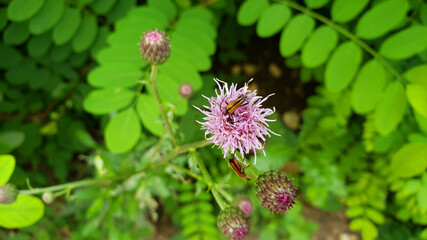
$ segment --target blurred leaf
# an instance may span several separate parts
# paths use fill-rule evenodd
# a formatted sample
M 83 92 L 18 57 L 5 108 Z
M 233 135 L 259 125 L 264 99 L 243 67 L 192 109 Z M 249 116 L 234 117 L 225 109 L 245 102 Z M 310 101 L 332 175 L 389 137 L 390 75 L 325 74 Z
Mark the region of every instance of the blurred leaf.
M 406 86 L 406 95 L 408 98 L 409 102 L 415 110 L 419 113 L 425 118 L 427 118 L 427 84 L 423 85 L 417 84 L 410 84 Z
M 399 24 L 403 19 L 406 15 L 409 5 L 406 0 L 390 0 L 386 1 L 383 1 L 375 5 L 363 14 L 358 23 L 356 27 L 356 35 L 363 39 L 374 39 L 382 36 L 391 30 Z
M 424 157 L 427 156 L 427 143 L 413 143 L 411 144 L 406 144 L 395 153 L 392 157 L 391 164 L 391 168 L 392 172 L 396 177 L 400 177 L 404 178 L 416 176 L 424 172 L 427 167 L 427 159 Z
M 13 85 L 21 85 L 30 81 L 35 74 L 37 70 L 36 64 L 33 61 L 29 60 L 25 60 L 20 64 L 10 69 L 6 72 L 5 77 L 7 81 Z
M 72 52 L 71 45 L 71 43 L 70 43 L 59 46 L 55 46 L 51 49 L 50 54 L 52 61 L 57 62 L 61 62 L 69 58 Z
M 415 121 L 416 120 L 421 131 L 422 132 L 426 135 L 427 135 L 427 118 L 424 118 L 421 114 L 416 111 L 414 113 L 415 117 Z
M 142 72 L 139 66 L 133 65 L 126 62 L 121 63 L 104 65 L 99 66 L 95 68 L 89 73 L 88 77 L 88 81 L 91 86 L 112 88 L 129 87 L 135 86 L 138 82 L 142 80 Z
M 15 165 L 16 161 L 13 155 L 0 155 L 0 186 L 6 184 L 11 176 L 15 168 Z
M 77 31 L 81 22 L 81 15 L 80 11 L 74 8 L 71 8 L 67 7 L 64 12 L 64 13 L 59 21 L 55 26 L 53 30 L 52 36 L 53 40 L 56 45 L 62 45 L 69 41 L 75 34 Z
M 344 23 L 349 21 L 355 18 L 366 6 L 369 2 L 369 0 L 335 0 L 332 4 L 331 12 L 332 18 L 335 21 L 339 23 Z
M 365 114 L 371 111 L 375 107 L 381 96 L 384 87 L 386 82 L 386 73 L 383 67 L 374 59 L 372 59 L 366 63 L 361 69 L 358 74 L 352 88 L 351 95 L 351 100 L 352 106 L 355 112 L 359 114 Z
M 135 96 L 134 92 L 126 89 L 114 88 L 116 89 L 110 88 L 102 89 L 92 91 L 84 100 L 84 109 L 89 112 L 93 114 L 106 114 L 123 108 L 130 104 L 132 100 Z
M 248 0 L 243 3 L 240 7 L 237 13 L 237 21 L 240 25 L 244 26 L 248 26 L 254 24 L 269 5 L 268 1 L 266 0 Z
M 169 0 L 148 0 L 148 6 L 155 8 L 161 11 L 167 16 L 169 21 L 173 20 L 176 17 L 177 13 L 177 8 L 173 1 Z M 206 14 L 206 9 L 202 8 L 190 8 L 192 9 L 196 9 L 199 11 L 205 11 L 204 14 Z M 185 12 L 191 10 L 189 9 L 186 10 L 181 13 L 181 18 L 184 17 L 185 17 Z
M 326 66 L 325 75 L 325 84 L 327 89 L 332 92 L 339 92 L 345 89 L 350 83 L 356 74 L 362 59 L 362 52 L 360 48 L 350 40 L 341 44 L 334 52 L 331 57 Z
M 279 32 L 292 15 L 290 8 L 283 4 L 277 3 L 275 4 L 271 4 L 267 9 L 263 11 L 257 24 L 256 31 L 258 35 L 263 38 L 270 37 Z
M 307 8 L 313 9 L 317 9 L 322 7 L 326 5 L 329 1 L 330 0 L 304 0 L 305 4 L 309 7 Z
M 34 0 L 30 1 L 24 0 L 12 0 L 9 4 L 8 6 L 7 13 L 9 19 L 16 22 L 21 22 L 26 20 L 30 18 L 36 14 L 40 9 L 43 6 L 44 0 Z
M 29 28 L 30 32 L 36 35 L 44 33 L 52 28 L 60 19 L 64 12 L 65 6 L 63 1 L 51 0 L 46 0 L 43 6 L 40 10 L 30 21 Z
M 97 197 L 92 203 L 91 205 L 86 212 L 86 218 L 88 219 L 92 218 L 97 214 L 99 213 L 104 203 L 104 198 L 102 197 Z
M 352 206 L 347 209 L 346 212 L 345 211 L 347 217 L 353 218 L 361 216 L 364 214 L 364 207 L 363 207 L 360 205 L 355 205 L 357 206 Z
M 366 216 L 375 223 L 378 224 L 384 224 L 385 220 L 385 219 L 384 215 L 380 212 L 372 208 L 367 208 L 366 211 Z
M 352 220 L 349 225 L 349 228 L 354 231 L 360 231 L 362 235 L 363 240 L 372 240 L 376 238 L 378 234 L 378 231 L 376 227 L 372 222 L 365 218 L 358 218 L 353 220 Z
M 7 205 L 0 204 L 0 226 L 9 229 L 21 228 L 29 226 L 35 223 L 43 216 L 44 210 L 44 206 L 43 202 L 39 199 L 31 195 L 18 195 L 16 201 L 11 204 L 5 204 Z
M 142 123 L 146 129 L 155 135 L 160 136 L 162 135 L 165 130 L 163 126 L 163 123 L 160 117 L 160 111 L 158 108 L 157 103 L 153 95 L 141 94 L 137 102 L 137 106 L 136 107 L 140 118 L 142 122 Z
M 402 119 L 406 108 L 406 99 L 403 87 L 400 82 L 395 81 L 388 84 L 378 104 L 375 109 L 374 118 L 374 122 L 376 130 L 382 135 L 387 135 L 395 129 Z
M 5 44 L 10 45 L 18 45 L 23 43 L 27 40 L 30 35 L 30 33 L 28 30 L 28 22 L 24 22 L 16 23 L 18 22 L 13 22 L 7 26 L 3 33 L 3 40 Z
M 111 119 L 109 123 L 107 124 L 105 132 L 105 138 L 106 144 L 109 150 L 115 153 L 123 153 L 132 149 L 138 141 L 141 135 L 141 125 L 138 119 L 138 117 L 133 108 L 131 107 L 121 112 Z
M 202 80 L 200 75 L 196 69 L 190 64 L 184 60 L 175 56 L 171 56 L 168 61 L 163 64 L 159 67 L 159 72 L 162 72 L 167 75 L 173 76 L 174 80 L 180 84 L 184 83 L 188 83 L 192 85 L 194 91 L 198 91 L 202 86 Z
M 281 55 L 285 57 L 289 57 L 296 53 L 300 49 L 303 44 L 305 40 L 315 27 L 315 22 L 313 18 L 307 15 L 303 14 L 297 14 L 291 19 L 281 34 L 279 46 Z
M 107 38 L 110 33 L 109 27 L 103 26 L 98 29 L 97 36 L 91 48 L 91 55 L 96 58 L 96 57 L 101 50 L 106 48 L 108 46 L 107 42 Z
M 323 25 L 317 28 L 312 34 L 309 38 L 307 42 L 304 46 L 302 50 L 301 57 L 302 62 L 306 67 L 310 68 L 314 68 L 322 65 L 326 61 L 329 56 L 330 52 L 335 48 L 338 41 L 338 35 L 335 30 L 334 30 L 328 26 Z
M 6 7 L 2 7 L 1 9 L 0 7 L 0 30 L 2 30 L 6 25 L 8 20 L 7 17 L 7 9 Z
M 170 44 L 174 46 L 171 50 L 171 55 L 179 55 L 179 57 L 185 60 L 193 66 L 200 71 L 206 71 L 210 69 L 212 64 L 210 59 L 208 55 L 204 52 L 202 48 L 197 45 L 190 45 L 188 41 L 184 38 L 179 35 L 172 34 Z
M 112 9 L 107 15 L 107 19 L 112 22 L 115 22 L 120 19 L 124 17 L 125 17 L 129 10 L 135 7 L 136 5 L 136 0 L 120 0 L 119 2 L 118 0 Z
M 87 16 L 83 18 L 83 19 L 78 30 L 75 35 L 72 41 L 72 46 L 75 52 L 81 52 L 88 49 L 91 46 L 95 39 L 97 34 L 98 27 L 97 22 L 95 18 L 91 16 Z
M 420 209 L 420 210 L 424 212 L 427 211 L 427 200 L 426 202 L 427 196 L 427 184 L 424 183 L 419 190 L 417 194 L 417 198 L 418 206 Z
M 28 43 L 27 48 L 29 54 L 33 57 L 40 57 L 46 54 L 50 47 L 52 43 L 50 34 L 46 32 L 46 34 L 39 35 L 37 36 L 33 36 Z
M 421 52 L 427 48 L 427 27 L 423 26 L 412 26 L 400 31 L 389 37 L 382 43 L 379 51 L 381 55 L 387 58 L 395 60 L 405 59 L 411 57 L 416 54 Z
M 6 46 L 1 43 L 0 44 L 0 68 L 5 69 L 7 69 L 15 66 L 19 64 L 22 60 L 22 56 L 19 51 L 12 47 Z
M 18 147 L 23 143 L 25 136 L 23 132 L 17 131 L 2 131 L 4 132 L 0 132 L 0 142 L 4 144 L 0 147 L 0 154 L 10 153 L 10 152 Z
M 109 66 L 118 64 L 123 65 L 128 65 L 130 68 L 130 65 L 141 68 L 147 65 L 147 64 L 142 58 L 140 54 L 136 45 L 128 46 L 115 46 L 119 44 L 114 44 L 114 46 L 108 48 L 104 48 L 100 50 L 98 54 L 95 56 L 98 61 L 101 65 L 109 65 Z
M 113 7 L 116 2 L 116 0 L 94 0 L 90 5 L 93 10 L 98 14 L 103 15 L 107 14 Z

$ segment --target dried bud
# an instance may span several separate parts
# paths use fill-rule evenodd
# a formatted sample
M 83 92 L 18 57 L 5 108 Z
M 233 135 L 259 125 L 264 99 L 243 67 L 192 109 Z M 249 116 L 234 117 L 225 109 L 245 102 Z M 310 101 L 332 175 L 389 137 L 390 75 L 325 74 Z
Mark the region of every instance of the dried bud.
M 288 178 L 285 173 L 278 171 L 267 171 L 259 176 L 255 183 L 256 187 L 256 195 L 260 201 L 262 205 L 272 211 L 277 213 L 286 212 L 295 204 L 295 200 L 298 196 L 296 194 L 297 186 L 292 185 L 292 179 Z
M 141 36 L 141 40 L 139 44 L 140 46 L 140 52 L 144 60 L 151 64 L 155 65 L 159 65 L 165 62 L 169 58 L 170 54 L 170 48 L 169 37 L 166 37 L 165 33 L 158 30 L 149 30 Z
M 249 224 L 248 220 L 242 210 L 236 207 L 229 207 L 220 212 L 217 219 L 218 228 L 222 233 L 225 236 L 229 239 L 235 239 L 239 240 L 244 238 L 249 232 Z
M 246 217 L 249 217 L 252 211 L 253 206 L 251 201 L 249 197 L 245 195 L 241 195 L 243 196 L 239 196 L 235 201 L 235 205 L 238 207 L 245 213 Z
M 17 196 L 18 194 L 18 190 L 15 185 L 9 183 L 2 186 L 0 186 L 0 204 L 10 204 L 16 201 Z
M 187 98 L 187 99 L 191 97 L 193 94 L 193 88 L 190 84 L 186 83 L 184 83 L 180 85 L 179 89 L 179 93 L 183 98 Z

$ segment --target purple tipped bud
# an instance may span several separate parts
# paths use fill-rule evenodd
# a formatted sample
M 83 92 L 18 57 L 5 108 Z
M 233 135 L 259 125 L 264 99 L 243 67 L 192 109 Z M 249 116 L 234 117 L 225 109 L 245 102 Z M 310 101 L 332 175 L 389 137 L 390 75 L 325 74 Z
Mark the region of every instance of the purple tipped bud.
M 187 98 L 187 99 L 191 97 L 193 94 L 193 89 L 192 85 L 191 85 L 187 83 L 184 83 L 180 85 L 179 89 L 179 93 L 183 98 Z
M 295 200 L 298 196 L 296 195 L 297 187 L 291 183 L 293 179 L 288 178 L 285 173 L 278 171 L 267 171 L 259 176 L 255 183 L 256 189 L 256 195 L 260 201 L 262 205 L 272 211 L 277 213 L 286 212 L 295 204 Z
M 241 195 L 243 196 L 239 196 L 235 201 L 235 205 L 238 207 L 245 213 L 246 217 L 249 217 L 252 211 L 253 207 L 253 205 L 249 197 L 245 195 Z
M 10 204 L 16 201 L 17 195 L 18 195 L 18 191 L 15 185 L 9 183 L 2 186 L 0 186 L 0 204 Z
M 243 238 L 248 235 L 249 231 L 249 224 L 248 220 L 242 210 L 236 207 L 229 207 L 220 212 L 217 219 L 218 227 L 221 232 L 225 236 L 229 239 L 234 239 L 239 240 Z
M 140 46 L 140 52 L 144 60 L 149 63 L 155 65 L 160 65 L 165 62 L 169 58 L 170 54 L 170 48 L 169 37 L 166 37 L 165 33 L 158 30 L 149 30 L 141 36 L 141 40 L 139 44 Z

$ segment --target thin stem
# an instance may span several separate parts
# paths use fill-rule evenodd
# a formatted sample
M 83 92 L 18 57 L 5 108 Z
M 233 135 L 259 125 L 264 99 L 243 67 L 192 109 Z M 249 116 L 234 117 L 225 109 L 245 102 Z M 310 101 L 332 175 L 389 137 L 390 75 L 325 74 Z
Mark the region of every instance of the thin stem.
M 407 84 L 407 80 L 387 62 L 380 54 L 370 47 L 363 41 L 358 38 L 357 36 L 350 32 L 346 29 L 323 16 L 302 6 L 295 2 L 288 0 L 278 0 L 278 1 L 287 5 L 290 7 L 302 12 L 328 25 L 358 45 L 367 52 L 371 55 L 381 64 L 399 81 L 404 85 Z
M 151 84 L 154 95 L 159 108 L 161 113 L 162 118 L 166 126 L 168 132 L 172 140 L 174 146 L 177 147 L 177 144 L 174 133 L 173 132 L 168 120 L 164 109 L 159 96 L 158 94 L 156 82 L 157 77 L 158 67 L 157 65 L 152 65 L 151 74 Z
M 206 183 L 207 184 L 209 183 L 202 177 L 194 173 L 188 169 L 172 163 L 169 163 L 169 165 L 176 169 L 184 172 L 188 175 L 198 180 L 198 181 L 202 181 Z
M 112 182 L 113 181 L 126 178 L 126 176 L 122 176 L 120 177 L 109 178 L 99 179 L 87 179 L 79 181 L 62 184 L 58 185 L 41 188 L 35 188 L 27 190 L 21 190 L 20 189 L 19 194 L 24 195 L 29 195 L 40 194 L 46 192 L 52 192 L 59 191 L 69 188 L 67 189 L 72 189 L 85 186 L 94 185 L 102 183 Z
M 250 165 L 247 169 L 246 171 L 254 178 L 253 181 L 256 181 L 257 180 L 259 175 L 260 175 L 260 171 L 253 165 Z
M 193 151 L 193 155 L 205 179 L 208 183 L 208 187 L 210 190 L 216 201 L 222 210 L 224 210 L 227 206 L 227 204 L 218 192 L 216 188 L 216 185 L 214 185 L 212 179 L 203 162 L 198 155 L 197 152 Z
M 219 193 L 230 203 L 234 202 L 233 201 L 233 197 L 226 191 L 220 187 L 216 185 L 216 188 Z
M 150 166 L 150 168 L 154 168 L 164 164 L 169 163 L 170 160 L 176 156 L 194 149 L 201 148 L 206 146 L 210 144 L 211 143 L 206 140 L 201 140 L 203 141 L 200 141 L 184 145 L 178 147 L 173 150 L 175 151 L 173 151 L 168 154 L 162 159 L 158 162 L 155 163 Z

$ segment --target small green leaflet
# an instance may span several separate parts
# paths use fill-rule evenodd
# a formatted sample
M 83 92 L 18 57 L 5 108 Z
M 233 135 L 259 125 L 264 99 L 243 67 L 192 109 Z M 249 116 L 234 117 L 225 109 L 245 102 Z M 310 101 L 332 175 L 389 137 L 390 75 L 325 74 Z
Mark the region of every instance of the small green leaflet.
M 379 51 L 381 55 L 387 58 L 395 60 L 405 59 L 410 57 L 423 51 L 427 48 L 427 27 L 414 25 L 408 28 L 398 32 L 387 38 L 382 44 Z
M 8 229 L 23 228 L 31 225 L 35 223 L 43 217 L 44 211 L 44 205 L 42 201 L 38 198 L 31 195 L 18 195 L 17 200 L 13 203 L 4 205 L 0 203 L 0 226 Z
M 397 177 L 408 178 L 416 176 L 423 173 L 427 167 L 427 158 L 426 160 L 427 152 L 427 143 L 411 143 L 405 145 L 396 152 L 393 156 L 391 162 L 391 169 L 393 174 Z

